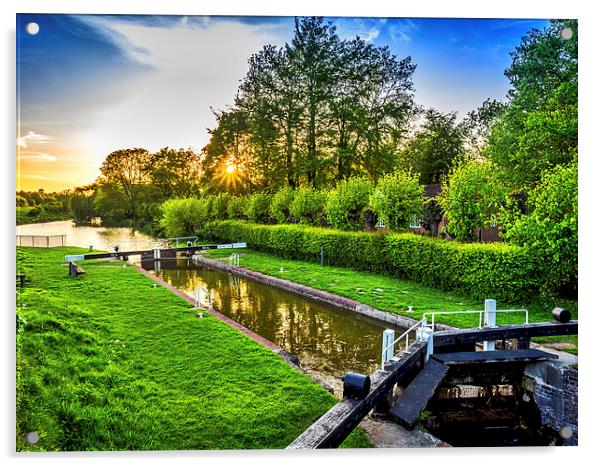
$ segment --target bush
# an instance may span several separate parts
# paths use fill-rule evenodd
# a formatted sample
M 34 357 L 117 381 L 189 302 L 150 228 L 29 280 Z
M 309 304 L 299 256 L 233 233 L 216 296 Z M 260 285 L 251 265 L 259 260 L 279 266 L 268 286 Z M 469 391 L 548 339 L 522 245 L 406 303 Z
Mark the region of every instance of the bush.
M 214 239 L 225 241 L 245 241 L 251 248 L 292 259 L 319 261 L 322 246 L 327 264 L 347 267 L 395 276 L 408 279 L 444 290 L 455 290 L 478 299 L 490 298 L 507 301 L 516 301 L 530 296 L 539 288 L 541 275 L 536 256 L 532 255 L 528 249 L 501 243 L 481 244 L 465 244 L 406 233 L 378 234 L 361 232 L 349 232 L 296 225 L 283 225 L 267 226 L 238 221 L 213 222 L 208 227 Z
M 249 220 L 255 223 L 261 223 L 265 224 L 270 222 L 271 219 L 269 209 L 272 198 L 270 194 L 256 193 L 248 197 L 246 205 L 246 215 Z
M 380 178 L 377 184 L 376 189 L 370 197 L 369 202 L 370 208 L 378 215 L 379 219 L 384 221 L 392 230 L 408 230 L 411 222 L 422 214 L 423 196 L 423 188 L 419 182 L 418 176 L 409 171 L 403 171 L 399 170 L 392 173 L 387 174 Z
M 161 206 L 163 215 L 160 221 L 161 226 L 167 235 L 172 237 L 190 235 L 196 232 L 200 227 L 202 218 L 206 217 L 207 203 L 207 199 L 188 198 L 184 199 L 171 199 L 164 202 Z
M 326 198 L 326 193 L 310 187 L 306 187 L 298 189 L 291 204 L 290 209 L 291 214 L 295 221 L 302 224 L 320 226 L 326 224 L 324 209 Z
M 578 276 L 578 179 L 577 162 L 564 166 L 558 166 L 544 175 L 540 184 L 527 201 L 527 207 L 530 213 L 522 217 L 506 232 L 505 237 L 510 243 L 530 248 L 533 253 L 539 256 L 547 265 L 546 279 L 544 286 L 546 291 L 576 296 Z
M 229 204 L 232 198 L 231 194 L 225 193 L 221 193 L 213 197 L 210 207 L 209 215 L 211 219 L 218 220 L 225 220 L 229 218 L 228 211 Z
M 447 231 L 456 236 L 459 240 L 466 241 L 473 240 L 477 229 L 497 223 L 497 215 L 504 200 L 504 188 L 495 175 L 496 171 L 491 163 L 484 163 L 477 161 L 469 161 L 456 167 L 442 186 L 442 192 L 438 199 L 448 220 Z
M 363 230 L 365 225 L 365 212 L 368 206 L 369 199 L 374 187 L 372 183 L 365 179 L 355 177 L 341 181 L 337 184 L 336 188 L 328 193 L 325 208 L 325 212 L 328 223 L 334 228 L 345 230 Z
M 232 197 L 228 205 L 227 211 L 229 219 L 246 219 L 246 211 L 247 197 Z
M 289 223 L 291 219 L 291 215 L 290 208 L 295 196 L 295 192 L 290 186 L 286 186 L 281 189 L 273 196 L 269 209 L 270 215 L 274 218 L 277 223 Z
M 28 207 L 29 205 L 27 201 L 27 199 L 22 196 L 18 195 L 16 195 L 16 207 Z

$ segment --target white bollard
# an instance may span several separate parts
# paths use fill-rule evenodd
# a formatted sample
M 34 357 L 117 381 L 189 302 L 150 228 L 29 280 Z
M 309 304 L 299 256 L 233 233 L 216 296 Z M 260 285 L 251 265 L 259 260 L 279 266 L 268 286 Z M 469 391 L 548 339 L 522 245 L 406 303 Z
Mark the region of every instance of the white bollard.
M 427 342 L 427 350 L 425 359 L 425 363 L 433 353 L 433 331 L 430 327 L 422 326 L 417 330 L 416 335 L 416 340 L 420 342 Z
M 496 327 L 496 300 L 492 299 L 485 299 L 484 316 L 484 327 Z M 484 351 L 495 351 L 495 341 L 483 341 L 483 347 Z
M 154 249 L 153 251 L 155 260 L 159 260 L 161 258 L 161 254 L 160 249 Z
M 393 347 L 393 343 L 395 339 L 395 334 L 394 330 L 390 329 L 386 329 L 383 333 L 382 348 L 382 362 L 381 367 L 384 368 L 384 365 L 388 362 L 393 358 L 394 349 Z

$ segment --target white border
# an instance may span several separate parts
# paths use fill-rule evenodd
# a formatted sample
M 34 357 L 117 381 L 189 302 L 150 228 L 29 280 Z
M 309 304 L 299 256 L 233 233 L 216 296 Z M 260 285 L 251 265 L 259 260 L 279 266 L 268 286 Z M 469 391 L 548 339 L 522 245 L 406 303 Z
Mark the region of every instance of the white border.
M 600 414 L 599 377 L 596 373 L 600 364 L 595 358 L 596 330 L 599 326 L 601 310 L 593 296 L 597 290 L 600 259 L 598 244 L 602 233 L 599 222 L 602 199 L 600 188 L 602 150 L 599 145 L 602 102 L 600 96 L 600 18 L 595 13 L 595 1 L 565 0 L 532 1 L 512 0 L 495 2 L 461 0 L 449 1 L 399 1 L 305 0 L 301 2 L 234 0 L 51 0 L 3 0 L 1 20 L 3 29 L 2 88 L 4 106 L 1 112 L 4 150 L 2 173 L 4 177 L 2 211 L 4 244 L 9 251 L 4 260 L 2 283 L 5 299 L 1 312 L 3 381 L 0 385 L 3 405 L 0 437 L 2 441 L 2 455 L 9 463 L 30 464 L 71 464 L 84 462 L 105 464 L 111 462 L 162 464 L 168 461 L 180 464 L 237 464 L 242 461 L 247 465 L 281 464 L 334 463 L 400 462 L 454 465 L 485 461 L 487 465 L 507 465 L 518 461 L 539 464 L 589 463 L 594 458 Z M 14 272 L 14 252 L 10 252 L 14 239 L 14 210 L 12 206 L 15 187 L 14 171 L 15 123 L 15 44 L 14 33 L 16 12 L 62 13 L 165 14 L 300 15 L 433 17 L 579 18 L 580 74 L 580 257 L 580 314 L 582 322 L 580 333 L 580 448 L 545 448 L 403 450 L 302 452 L 157 452 L 70 454 L 23 455 L 17 458 L 14 453 L 14 377 L 13 316 L 14 300 L 12 276 Z

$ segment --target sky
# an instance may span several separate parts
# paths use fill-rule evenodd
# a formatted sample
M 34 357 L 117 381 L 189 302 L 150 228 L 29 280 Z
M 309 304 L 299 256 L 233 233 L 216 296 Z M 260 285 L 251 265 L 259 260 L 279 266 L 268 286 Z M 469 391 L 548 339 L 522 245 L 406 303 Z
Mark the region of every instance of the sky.
M 292 39 L 294 18 L 290 17 L 248 17 L 57 15 L 19 14 L 17 18 L 17 190 L 35 190 L 57 191 L 94 182 L 103 159 L 111 152 L 123 148 L 142 147 L 152 151 L 164 147 L 201 149 L 209 140 L 207 129 L 216 126 L 211 108 L 222 109 L 231 105 L 240 81 L 246 75 L 248 58 L 267 44 L 280 46 Z M 489 97 L 504 101 L 509 85 L 503 71 L 510 63 L 510 53 L 529 29 L 546 27 L 548 20 L 404 18 L 327 18 L 334 23 L 341 38 L 360 37 L 379 46 L 387 46 L 401 59 L 410 55 L 417 68 L 413 77 L 416 103 L 445 112 L 456 111 L 461 118 Z M 36 35 L 27 34 L 27 26 L 35 22 L 40 28 Z

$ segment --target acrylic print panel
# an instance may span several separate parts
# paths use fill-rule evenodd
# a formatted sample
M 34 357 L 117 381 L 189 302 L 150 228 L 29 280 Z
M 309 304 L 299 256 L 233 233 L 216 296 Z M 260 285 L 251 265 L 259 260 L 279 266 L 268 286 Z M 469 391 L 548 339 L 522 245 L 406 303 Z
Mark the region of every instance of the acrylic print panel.
M 402 18 L 160 16 L 19 14 L 17 18 L 17 332 L 16 445 L 18 451 L 197 450 L 556 445 L 577 445 L 577 20 Z

